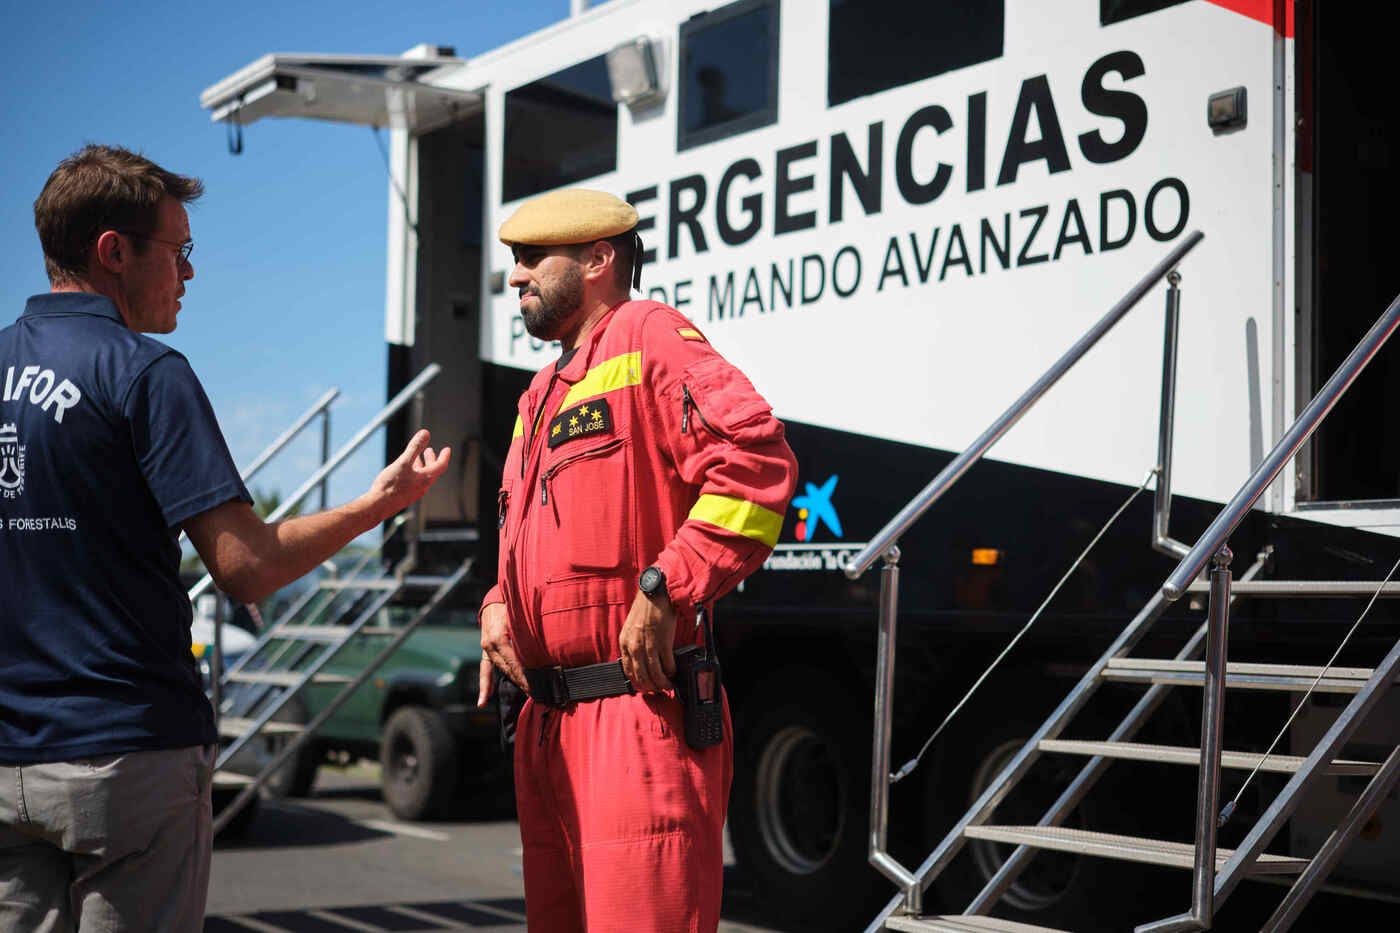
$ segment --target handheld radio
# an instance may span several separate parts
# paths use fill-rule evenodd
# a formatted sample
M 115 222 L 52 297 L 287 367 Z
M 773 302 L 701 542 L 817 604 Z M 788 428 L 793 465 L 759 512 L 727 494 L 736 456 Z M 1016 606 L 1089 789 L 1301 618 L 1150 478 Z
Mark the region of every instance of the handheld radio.
M 697 607 L 697 620 L 703 623 L 705 646 L 689 645 L 675 650 L 676 678 L 676 693 L 683 703 L 686 741 L 689 746 L 698 750 L 720 744 L 724 739 L 721 666 L 714 650 L 714 636 L 709 616 L 704 607 Z

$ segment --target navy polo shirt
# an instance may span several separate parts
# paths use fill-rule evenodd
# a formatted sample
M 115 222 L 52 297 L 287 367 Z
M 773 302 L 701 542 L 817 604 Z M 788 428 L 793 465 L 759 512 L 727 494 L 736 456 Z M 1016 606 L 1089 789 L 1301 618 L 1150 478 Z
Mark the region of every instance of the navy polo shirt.
M 134 751 L 215 743 L 214 721 L 191 650 L 192 607 L 179 580 L 178 528 L 185 520 L 235 498 L 251 503 L 202 387 L 182 354 L 126 328 L 113 302 L 91 293 L 59 293 L 32 297 L 18 321 L 0 331 L 0 764 L 20 765 Z

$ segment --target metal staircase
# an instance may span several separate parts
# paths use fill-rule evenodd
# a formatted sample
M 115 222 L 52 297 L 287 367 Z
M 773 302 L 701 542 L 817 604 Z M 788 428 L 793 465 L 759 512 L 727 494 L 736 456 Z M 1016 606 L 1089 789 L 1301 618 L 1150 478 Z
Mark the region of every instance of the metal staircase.
M 1197 231 L 1180 244 L 1004 414 L 897 515 L 845 569 L 853 580 L 883 558 L 872 771 L 870 862 L 901 889 L 866 931 L 1035 931 L 1048 929 L 989 916 L 1037 852 L 1050 850 L 1192 871 L 1192 898 L 1187 912 L 1138 927 L 1140 933 L 1210 929 L 1216 909 L 1246 876 L 1281 875 L 1296 879 L 1263 930 L 1288 930 L 1351 841 L 1400 777 L 1400 745 L 1381 762 L 1340 759 L 1342 748 L 1400 675 L 1400 642 L 1373 668 L 1234 662 L 1226 660 L 1231 602 L 1240 598 L 1396 597 L 1400 589 L 1395 583 L 1255 580 L 1271 555 L 1267 548 L 1236 584 L 1231 575 L 1228 537 L 1400 322 L 1400 297 L 1389 307 L 1192 548 L 1167 538 L 1178 281 L 1174 267 L 1202 238 Z M 904 775 L 891 773 L 889 762 L 901 536 L 1164 275 L 1169 281 L 1153 545 L 1181 559 L 1175 571 L 921 864 L 911 871 L 886 852 L 890 785 Z M 1114 761 L 1146 761 L 1198 767 L 1195 843 L 1182 843 L 1067 828 L 1062 825 Z M 1333 693 L 1352 697 L 1307 756 L 1269 755 L 1223 749 L 1224 690 Z M 1265 852 L 1309 788 L 1329 773 L 1369 779 L 1365 788 L 1334 832 L 1309 860 Z M 972 839 L 1016 846 L 960 916 L 924 916 L 922 893 Z M 1216 833 L 1234 806 L 1220 812 L 1220 769 L 1258 769 L 1289 776 L 1283 788 L 1233 850 L 1218 846 Z M 995 825 L 995 812 L 1041 755 L 1073 757 L 1085 763 L 1035 825 Z M 1172 688 L 1202 689 L 1201 746 L 1171 747 L 1132 741 Z M 1171 603 L 1187 593 L 1209 593 L 1208 619 L 1171 659 L 1135 657 L 1132 652 Z M 1147 689 L 1104 741 L 1068 740 L 1060 737 L 1102 684 L 1112 682 L 1144 685 Z
M 219 726 L 221 738 L 231 740 L 221 748 L 215 770 L 226 769 L 253 741 L 266 740 L 277 750 L 260 761 L 260 769 L 215 820 L 215 833 L 222 829 L 255 794 L 377 670 L 470 573 L 472 558 L 463 561 L 451 574 L 440 576 L 411 576 L 414 560 L 411 554 L 389 569 L 379 569 L 380 545 L 364 556 L 347 577 L 324 580 L 313 587 L 262 634 L 258 641 L 220 681 Z M 312 684 L 340 687 L 316 717 L 306 724 L 279 722 L 275 717 L 303 690 Z M 357 638 L 384 640 L 382 649 L 353 677 L 327 673 L 322 670 L 347 643 Z M 406 622 L 396 625 L 384 624 L 390 602 L 414 588 L 432 593 Z M 408 524 L 401 517 L 384 540 L 385 544 Z
M 472 557 L 445 575 L 415 575 L 422 514 L 415 508 L 392 519 L 378 543 L 364 551 L 346 571 L 329 562 L 327 575 L 304 590 L 229 669 L 223 672 L 218 631 L 222 613 L 216 614 L 215 659 L 211 693 L 222 746 L 215 765 L 215 788 L 237 789 L 237 795 L 221 809 L 214 822 L 215 834 L 228 825 L 259 791 L 374 674 L 471 572 Z M 324 507 L 326 479 L 389 420 L 411 404 L 415 423 L 420 423 L 421 392 L 441 371 L 431 363 L 333 456 L 328 456 L 328 406 L 338 393 L 333 389 L 302 416 L 243 473 L 246 481 L 320 414 L 323 418 L 322 465 L 266 519 L 273 522 L 287 515 L 319 487 Z M 337 653 L 353 640 L 369 638 L 382 643 L 380 651 L 352 677 L 324 672 Z M 302 691 L 313 685 L 339 688 L 311 722 L 300 723 L 279 718 Z M 413 592 L 426 597 L 405 622 L 389 625 L 389 607 Z M 403 545 L 405 555 L 389 567 L 383 554 L 392 541 Z M 207 575 L 188 592 L 192 602 L 212 588 L 212 578 Z

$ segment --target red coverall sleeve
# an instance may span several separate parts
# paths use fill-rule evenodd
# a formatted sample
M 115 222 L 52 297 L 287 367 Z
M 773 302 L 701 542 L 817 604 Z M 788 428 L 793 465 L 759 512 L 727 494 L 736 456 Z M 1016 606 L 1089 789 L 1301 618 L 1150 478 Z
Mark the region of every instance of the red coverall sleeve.
M 653 418 L 681 480 L 696 493 L 695 503 L 675 536 L 654 561 L 665 575 L 671 601 L 686 607 L 710 602 L 726 593 L 762 564 L 776 543 L 796 480 L 796 464 L 781 423 L 744 374 L 727 361 L 677 312 L 650 313 L 643 325 L 643 381 L 654 388 Z

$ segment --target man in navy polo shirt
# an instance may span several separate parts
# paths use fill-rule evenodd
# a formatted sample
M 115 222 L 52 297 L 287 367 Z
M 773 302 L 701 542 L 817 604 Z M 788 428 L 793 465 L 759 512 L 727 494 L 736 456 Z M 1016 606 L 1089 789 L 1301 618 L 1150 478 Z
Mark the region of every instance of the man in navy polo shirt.
M 184 528 L 220 588 L 241 602 L 254 602 L 314 567 L 356 537 L 420 498 L 447 466 L 450 450 L 433 453 L 422 430 L 365 494 L 342 507 L 269 525 L 256 517 L 202 387 L 183 356 L 144 334 L 172 332 L 193 267 L 186 204 L 202 194 L 202 184 L 118 147 L 88 146 L 58 165 L 34 206 L 52 292 L 30 298 L 20 319 L 0 332 L 0 931 L 196 931 L 202 927 L 211 849 L 210 782 L 217 737 L 191 651 L 191 606 L 178 579 L 178 531 Z

